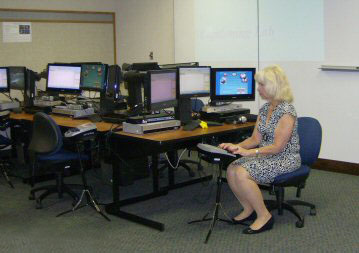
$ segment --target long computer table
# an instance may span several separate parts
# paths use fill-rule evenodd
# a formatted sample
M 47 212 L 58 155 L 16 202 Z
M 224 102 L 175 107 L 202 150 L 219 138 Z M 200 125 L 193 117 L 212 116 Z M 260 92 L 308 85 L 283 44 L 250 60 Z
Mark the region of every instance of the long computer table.
M 132 214 L 121 211 L 122 206 L 135 203 L 156 197 L 165 195 L 169 192 L 167 191 L 205 180 L 209 180 L 211 176 L 200 178 L 192 179 L 185 182 L 175 183 L 174 169 L 168 165 L 168 185 L 161 188 L 159 183 L 158 158 L 160 153 L 169 152 L 169 157 L 173 157 L 173 153 L 180 149 L 192 147 L 204 141 L 221 136 L 235 134 L 253 129 L 255 123 L 250 122 L 242 124 L 226 124 L 222 126 L 212 126 L 206 129 L 199 128 L 192 131 L 185 131 L 181 129 L 141 135 L 126 133 L 122 131 L 113 133 L 111 140 L 112 150 L 123 159 L 130 158 L 134 158 L 140 154 L 142 156 L 152 156 L 152 161 L 151 166 L 153 187 L 152 192 L 141 196 L 120 200 L 120 175 L 121 165 L 116 158 L 112 163 L 113 173 L 112 177 L 113 181 L 112 189 L 113 193 L 113 202 L 106 205 L 106 212 L 113 215 L 162 231 L 164 230 L 164 223 L 154 221 Z

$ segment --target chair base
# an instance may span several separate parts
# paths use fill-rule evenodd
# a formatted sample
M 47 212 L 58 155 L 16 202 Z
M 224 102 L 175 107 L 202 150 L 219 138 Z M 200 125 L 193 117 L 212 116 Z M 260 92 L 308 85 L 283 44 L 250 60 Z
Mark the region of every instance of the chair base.
M 310 215 L 314 216 L 316 213 L 315 205 L 314 205 L 310 203 L 299 200 L 292 200 L 284 201 L 280 204 L 275 200 L 264 200 L 265 204 L 267 207 L 269 211 L 274 211 L 272 210 L 278 209 L 278 215 L 282 215 L 283 213 L 283 209 L 284 209 L 290 212 L 295 215 L 298 219 L 296 223 L 296 227 L 300 228 L 304 227 L 304 217 L 302 217 L 294 207 L 294 206 L 298 205 L 310 207 Z
M 178 167 L 182 167 L 186 169 L 188 173 L 189 177 L 193 177 L 195 176 L 195 172 L 193 172 L 192 168 L 185 163 L 197 164 L 196 165 L 198 166 L 198 170 L 203 170 L 202 164 L 201 166 L 198 162 L 197 162 L 190 160 L 181 160 L 178 165 Z M 159 168 L 159 171 L 160 173 L 164 171 L 165 168 L 169 167 L 169 166 L 166 161 L 166 164 Z M 161 175 L 160 176 L 161 178 Z
M 33 189 L 30 192 L 29 199 L 32 200 L 36 200 L 36 209 L 41 209 L 43 208 L 42 204 L 42 200 L 49 196 L 49 195 L 57 193 L 60 200 L 63 196 L 63 192 L 67 194 L 73 198 L 73 205 L 74 203 L 75 205 L 79 198 L 78 195 L 70 188 L 81 188 L 82 190 L 83 186 L 82 185 L 78 185 L 70 184 L 68 185 L 63 185 L 59 188 L 57 185 L 53 185 L 43 186 Z M 39 197 L 35 198 L 35 193 L 39 191 L 44 191 Z

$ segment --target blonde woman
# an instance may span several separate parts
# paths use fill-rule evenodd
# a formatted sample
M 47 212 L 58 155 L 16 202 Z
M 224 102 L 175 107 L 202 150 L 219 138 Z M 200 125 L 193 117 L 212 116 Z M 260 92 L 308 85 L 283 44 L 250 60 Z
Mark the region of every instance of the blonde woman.
M 251 137 L 238 144 L 226 143 L 221 144 L 218 146 L 242 157 L 231 163 L 227 170 L 227 179 L 231 189 L 243 207 L 243 211 L 238 215 L 232 219 L 235 224 L 242 224 L 246 221 L 254 221 L 249 227 L 242 231 L 246 234 L 255 234 L 272 229 L 274 223 L 274 219 L 264 204 L 263 197 L 257 183 L 263 184 L 272 182 L 276 176 L 296 170 L 300 167 L 301 161 L 299 150 L 299 139 L 297 131 L 297 117 L 295 109 L 291 102 L 294 100 L 287 77 L 281 67 L 276 66 L 270 66 L 260 71 L 255 75 L 255 79 L 258 85 L 258 91 L 261 97 L 268 101 L 260 109 L 256 125 Z

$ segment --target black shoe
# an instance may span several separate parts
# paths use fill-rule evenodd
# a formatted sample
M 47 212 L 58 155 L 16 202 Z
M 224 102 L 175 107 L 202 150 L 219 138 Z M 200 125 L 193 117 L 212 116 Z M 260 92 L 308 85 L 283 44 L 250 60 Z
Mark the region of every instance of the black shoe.
M 237 219 L 232 218 L 232 223 L 235 225 L 239 224 L 243 225 L 247 225 L 247 224 L 243 222 L 251 221 L 255 220 L 257 217 L 257 215 L 255 211 L 253 211 L 248 217 L 240 220 L 235 220 Z
M 269 230 L 273 228 L 274 220 L 273 215 L 260 229 L 254 230 L 249 227 L 243 230 L 243 234 L 256 234 Z

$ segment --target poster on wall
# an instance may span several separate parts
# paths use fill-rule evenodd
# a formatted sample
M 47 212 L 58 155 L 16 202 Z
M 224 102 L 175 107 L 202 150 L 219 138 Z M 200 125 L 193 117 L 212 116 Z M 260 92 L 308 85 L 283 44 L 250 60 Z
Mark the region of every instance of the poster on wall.
M 23 42 L 31 42 L 32 40 L 32 30 L 31 23 L 29 22 L 3 22 L 3 41 L 4 43 Z

